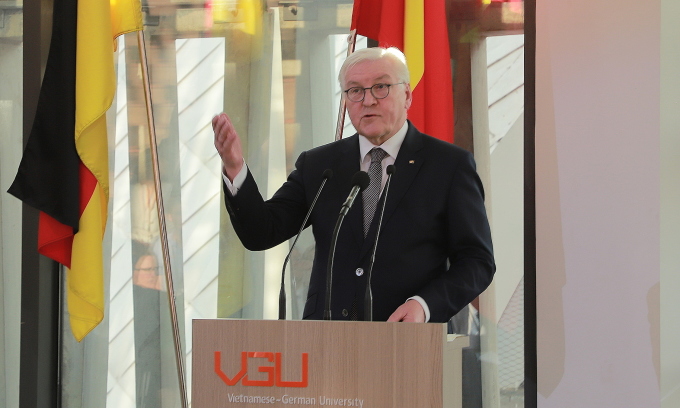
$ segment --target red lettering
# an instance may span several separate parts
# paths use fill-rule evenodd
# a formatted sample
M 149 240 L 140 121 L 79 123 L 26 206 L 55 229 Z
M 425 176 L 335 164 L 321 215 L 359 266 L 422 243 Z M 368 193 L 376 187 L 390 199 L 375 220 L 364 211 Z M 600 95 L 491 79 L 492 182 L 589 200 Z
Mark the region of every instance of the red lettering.
M 226 384 L 230 386 L 234 386 L 247 372 L 247 353 L 242 351 L 241 360 L 241 370 L 232 380 L 222 371 L 221 366 L 221 352 L 217 351 L 216 350 L 214 359 L 215 361 L 214 369 L 217 374 Z
M 241 369 L 233 378 L 229 378 L 222 370 L 221 365 L 221 352 L 217 351 L 214 354 L 214 372 L 221 378 L 223 382 L 229 386 L 235 386 L 240 380 L 244 386 L 254 386 L 271 387 L 275 385 L 278 387 L 289 387 L 302 388 L 308 386 L 308 353 L 302 353 L 301 360 L 301 381 L 282 381 L 282 353 L 262 352 L 241 352 Z M 267 374 L 264 380 L 251 380 L 248 376 L 248 359 L 256 359 L 254 358 L 262 359 L 263 358 L 275 365 L 258 365 L 258 372 Z
M 276 360 L 275 364 L 276 372 L 276 386 L 279 387 L 300 387 L 300 388 L 308 386 L 308 353 L 302 353 L 302 377 L 301 381 L 297 382 L 291 381 L 283 381 L 281 378 L 282 365 L 281 362 L 281 353 L 276 353 Z
M 244 386 L 261 386 L 270 387 L 274 385 L 274 367 L 270 366 L 260 366 L 258 369 L 259 372 L 268 373 L 268 380 L 250 380 L 247 375 L 244 377 L 242 382 Z M 266 358 L 270 362 L 274 362 L 274 354 L 270 352 L 248 352 L 247 354 L 249 358 Z

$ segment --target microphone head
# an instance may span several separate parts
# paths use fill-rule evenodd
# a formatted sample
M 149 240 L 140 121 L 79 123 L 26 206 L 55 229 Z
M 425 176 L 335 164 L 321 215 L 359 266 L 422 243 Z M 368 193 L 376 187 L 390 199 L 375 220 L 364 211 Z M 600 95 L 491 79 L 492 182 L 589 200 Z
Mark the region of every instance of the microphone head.
M 392 164 L 391 164 L 386 167 L 386 174 L 389 175 L 394 175 L 392 174 L 396 173 L 396 167 Z
M 332 178 L 333 174 L 333 171 L 331 169 L 327 169 L 323 172 L 322 177 L 324 179 L 328 179 Z
M 352 179 L 352 186 L 359 186 L 360 190 L 360 192 L 364 190 L 369 185 L 370 181 L 370 179 L 367 173 L 363 171 L 357 171 L 359 172 L 355 173 Z

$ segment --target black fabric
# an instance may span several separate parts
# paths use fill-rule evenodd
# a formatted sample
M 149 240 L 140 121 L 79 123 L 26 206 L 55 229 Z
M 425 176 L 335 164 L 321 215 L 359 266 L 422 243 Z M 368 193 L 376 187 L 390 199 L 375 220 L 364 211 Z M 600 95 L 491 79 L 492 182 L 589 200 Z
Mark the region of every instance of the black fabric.
M 77 0 L 55 0 L 51 44 L 35 117 L 29 138 L 15 179 L 8 192 L 33 207 L 48 214 L 63 224 L 72 227 L 77 232 L 79 217 L 79 158 L 75 146 L 75 107 Z

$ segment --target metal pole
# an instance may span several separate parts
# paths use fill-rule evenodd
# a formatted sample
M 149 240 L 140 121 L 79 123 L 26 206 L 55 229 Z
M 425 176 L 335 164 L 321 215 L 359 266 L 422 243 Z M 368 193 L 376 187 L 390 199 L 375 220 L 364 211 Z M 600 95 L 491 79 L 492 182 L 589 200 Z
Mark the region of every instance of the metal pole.
M 346 109 L 346 105 L 344 97 L 342 97 L 342 91 L 340 105 L 336 127 L 335 140 L 339 140 L 342 138 L 344 127 L 344 121 Z M 355 51 L 356 38 L 357 34 L 356 29 L 353 29 L 348 36 L 348 43 L 347 56 L 351 55 Z
M 184 369 L 184 358 L 182 350 L 179 328 L 169 252 L 161 185 L 158 158 L 157 143 L 151 98 L 151 93 L 144 36 L 143 31 L 138 31 L 137 34 L 141 65 L 147 116 L 148 121 L 152 163 L 158 219 L 159 221 L 161 245 L 163 256 L 164 269 L 169 303 L 178 376 L 182 408 L 188 408 L 186 383 Z

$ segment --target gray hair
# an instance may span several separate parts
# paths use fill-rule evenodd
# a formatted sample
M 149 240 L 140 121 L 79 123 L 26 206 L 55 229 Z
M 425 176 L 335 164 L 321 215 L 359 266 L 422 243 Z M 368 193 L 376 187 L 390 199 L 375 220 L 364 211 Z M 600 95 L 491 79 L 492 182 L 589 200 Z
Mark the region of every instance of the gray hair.
M 385 58 L 391 59 L 394 63 L 395 72 L 396 78 L 399 82 L 410 83 L 410 76 L 405 57 L 403 53 L 396 47 L 385 48 L 377 47 L 371 47 L 362 49 L 356 51 L 346 58 L 339 72 L 338 79 L 341 88 L 344 87 L 344 81 L 347 70 L 360 63 L 366 61 L 373 61 Z

